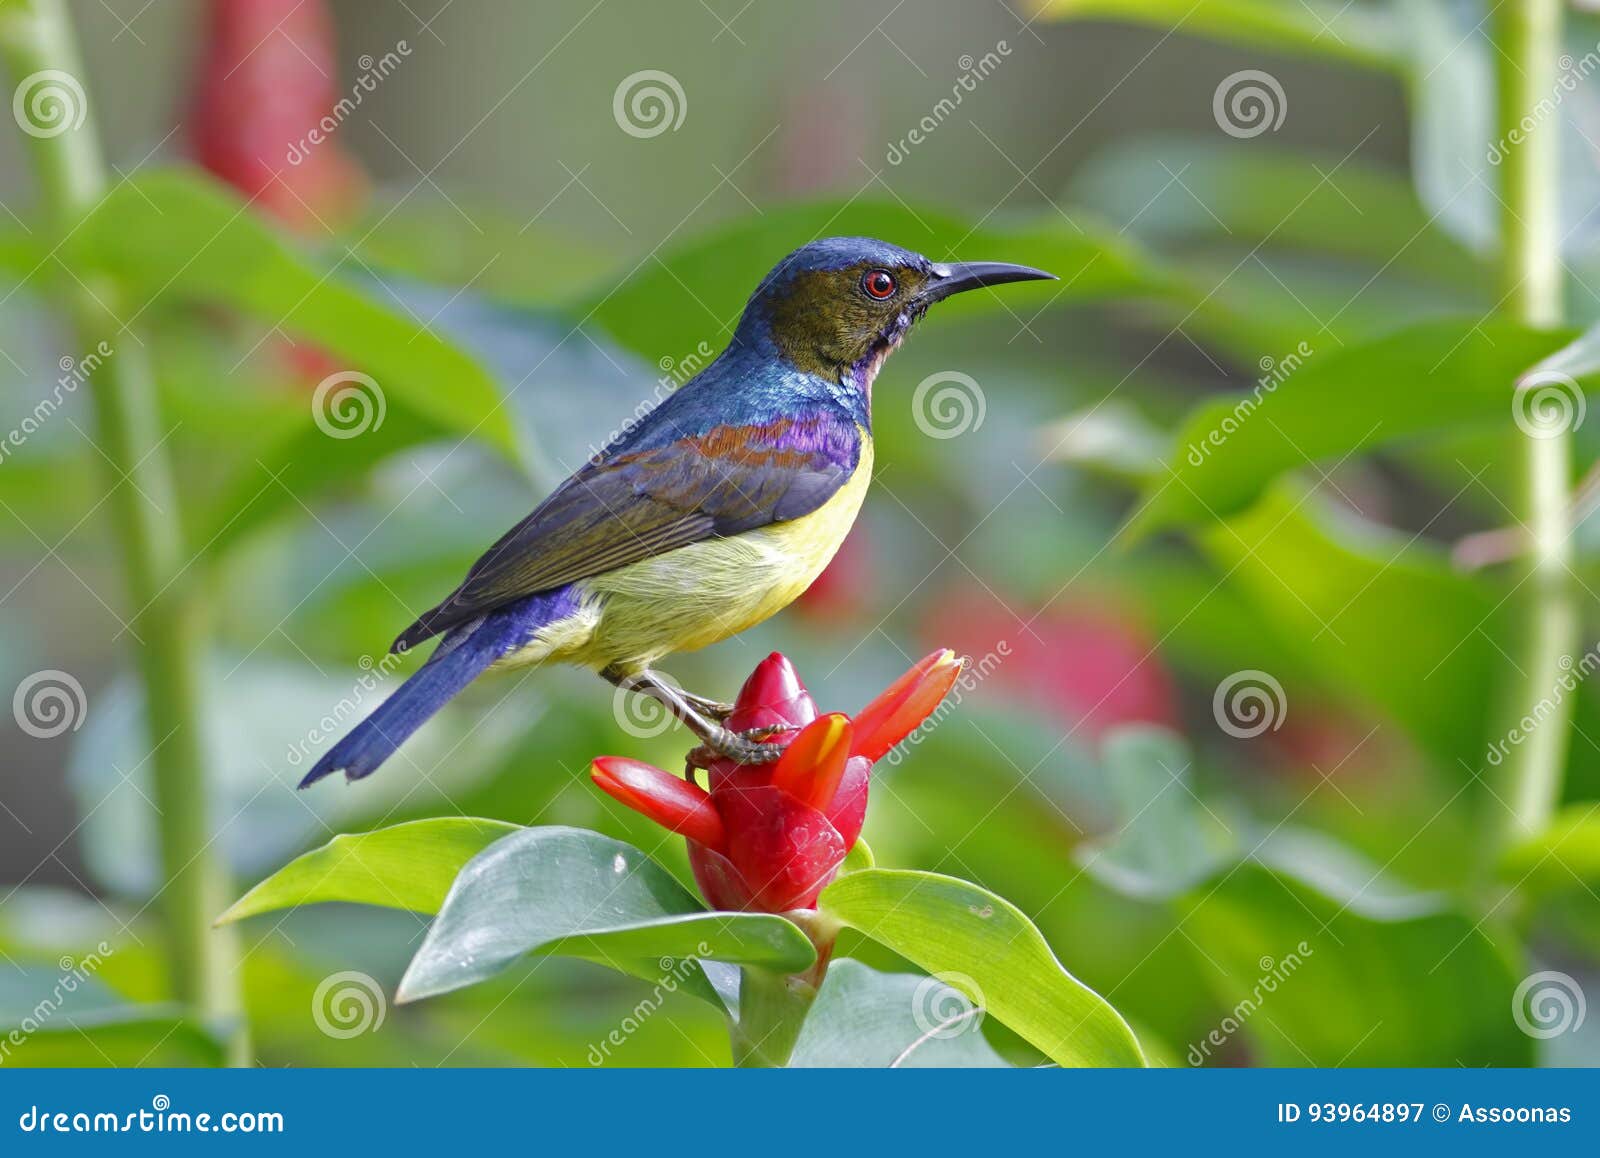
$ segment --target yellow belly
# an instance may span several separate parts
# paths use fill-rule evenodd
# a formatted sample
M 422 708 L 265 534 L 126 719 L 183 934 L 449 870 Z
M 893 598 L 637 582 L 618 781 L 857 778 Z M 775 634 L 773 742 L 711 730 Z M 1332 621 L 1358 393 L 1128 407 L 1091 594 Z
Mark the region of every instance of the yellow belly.
M 599 669 L 613 664 L 638 670 L 673 652 L 695 650 L 727 638 L 772 616 L 805 591 L 828 564 L 853 525 L 870 481 L 873 449 L 864 432 L 861 459 L 851 478 L 825 505 L 807 516 L 729 538 L 706 540 L 580 582 L 586 600 L 582 612 L 545 632 L 534 645 L 494 665 L 501 668 L 550 661 L 574 663 Z

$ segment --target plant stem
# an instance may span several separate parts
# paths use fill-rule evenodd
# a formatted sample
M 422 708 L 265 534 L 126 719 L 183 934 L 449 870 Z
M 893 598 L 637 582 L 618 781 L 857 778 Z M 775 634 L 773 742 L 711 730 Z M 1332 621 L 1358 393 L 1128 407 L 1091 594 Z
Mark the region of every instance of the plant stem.
M 196 589 L 183 581 L 185 558 L 176 487 L 164 440 L 150 364 L 140 341 L 122 322 L 119 288 L 91 271 L 72 271 L 61 283 L 62 299 L 84 361 L 92 351 L 101 359 L 89 376 L 99 450 L 110 464 L 108 504 L 118 538 L 127 597 L 134 613 L 128 629 L 142 681 L 164 875 L 161 899 L 166 927 L 170 982 L 175 996 L 226 1038 L 228 1059 L 236 1065 L 249 1062 L 249 1042 L 242 1016 L 233 934 L 211 928 L 229 895 L 227 878 L 212 853 L 199 696 L 205 617 Z M 94 208 L 108 191 L 105 170 L 92 116 L 61 133 L 27 134 L 42 206 L 58 248 L 84 213 Z M 80 84 L 85 76 L 63 0 L 0 0 L 0 48 L 17 84 L 47 69 L 65 73 Z
M 806 1016 L 816 995 L 816 985 L 806 976 L 782 974 L 754 965 L 744 967 L 741 972 L 739 1022 L 733 1027 L 732 1042 L 735 1065 L 742 1067 L 781 1067 L 787 1064 Z
M 1535 111 L 1556 92 L 1564 0 L 1521 0 L 1500 5 L 1495 15 L 1498 79 L 1498 133 L 1501 140 L 1519 140 L 1507 149 L 1502 169 L 1502 286 L 1505 310 L 1519 322 L 1543 328 L 1559 326 L 1563 319 L 1559 225 L 1560 191 L 1559 121 Z M 1554 701 L 1579 633 L 1579 611 L 1572 581 L 1569 500 L 1572 471 L 1571 436 L 1565 430 L 1549 438 L 1522 437 L 1525 520 L 1534 543 L 1523 580 L 1522 629 L 1517 665 L 1524 674 L 1511 715 L 1518 718 L 1543 701 Z M 1544 830 L 1560 797 L 1568 744 L 1573 696 L 1561 696 L 1556 708 L 1507 756 L 1502 784 L 1495 789 L 1511 814 L 1493 804 L 1498 832 L 1492 850 Z

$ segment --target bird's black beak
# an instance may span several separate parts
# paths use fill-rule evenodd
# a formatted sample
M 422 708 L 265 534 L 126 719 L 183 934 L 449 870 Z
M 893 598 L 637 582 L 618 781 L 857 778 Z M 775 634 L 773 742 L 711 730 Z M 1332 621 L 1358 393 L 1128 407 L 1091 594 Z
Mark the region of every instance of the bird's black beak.
M 958 293 L 978 288 L 1031 280 L 1056 280 L 1055 275 L 1032 267 L 1001 262 L 972 262 L 933 265 L 931 278 L 918 293 L 921 304 L 932 304 Z

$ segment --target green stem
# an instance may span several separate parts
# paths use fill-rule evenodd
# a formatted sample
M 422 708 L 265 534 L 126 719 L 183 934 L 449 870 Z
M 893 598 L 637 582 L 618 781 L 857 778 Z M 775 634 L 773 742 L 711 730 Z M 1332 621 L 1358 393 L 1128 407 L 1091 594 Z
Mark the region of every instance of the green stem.
M 816 995 L 816 984 L 808 976 L 780 974 L 757 966 L 746 966 L 741 970 L 740 1017 L 732 1032 L 734 1062 L 739 1067 L 781 1067 L 787 1064 L 806 1016 Z
M 150 364 L 139 340 L 122 322 L 119 287 L 88 271 L 73 271 L 60 282 L 63 304 L 72 323 L 83 367 L 92 353 L 100 360 L 89 377 L 99 448 L 111 466 L 108 504 L 118 538 L 128 599 L 134 611 L 128 628 L 143 686 L 164 872 L 161 900 L 166 926 L 171 983 L 175 996 L 226 1037 L 230 1062 L 247 1064 L 250 1046 L 241 1014 L 237 957 L 231 934 L 211 928 L 230 895 L 228 883 L 211 846 L 199 695 L 205 619 L 198 592 L 184 581 L 186 564 L 175 482 L 163 435 Z M 82 215 L 96 206 L 107 191 L 106 173 L 93 120 L 88 116 L 78 127 L 52 134 L 27 134 L 40 198 L 53 238 L 62 243 Z M 0 49 L 16 83 L 48 69 L 66 73 L 81 85 L 85 76 L 63 0 L 5 0 L 0 5 Z
M 1506 313 L 1527 325 L 1550 328 L 1563 321 L 1559 215 L 1560 164 L 1558 119 L 1539 116 L 1537 110 L 1556 92 L 1564 0 L 1519 0 L 1499 6 L 1495 18 L 1498 77 L 1498 137 L 1520 141 L 1507 149 L 1502 169 L 1502 285 Z M 1569 509 L 1572 451 L 1569 433 L 1547 438 L 1522 437 L 1525 520 L 1534 544 L 1521 588 L 1523 620 L 1517 664 L 1523 674 L 1512 716 L 1520 717 L 1542 701 L 1553 702 L 1580 632 L 1579 611 L 1572 579 Z M 1572 696 L 1560 696 L 1555 710 L 1510 751 L 1497 792 L 1509 811 L 1491 803 L 1498 831 L 1492 849 L 1545 829 L 1560 797 L 1570 729 Z

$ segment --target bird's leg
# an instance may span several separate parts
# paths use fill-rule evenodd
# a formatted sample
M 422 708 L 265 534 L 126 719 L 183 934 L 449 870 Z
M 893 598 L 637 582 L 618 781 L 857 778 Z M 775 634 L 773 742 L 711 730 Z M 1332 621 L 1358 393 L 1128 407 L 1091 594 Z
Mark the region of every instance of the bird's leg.
M 702 698 L 689 695 L 650 669 L 631 671 L 612 664 L 601 671 L 602 677 L 617 687 L 647 695 L 659 702 L 692 732 L 710 752 L 743 764 L 761 764 L 776 760 L 781 753 L 780 748 L 757 741 L 774 733 L 772 729 L 757 729 L 747 733 L 734 732 L 708 716 L 698 705 L 708 702 Z
M 720 723 L 725 721 L 734 712 L 734 705 L 729 703 L 702 696 L 679 689 L 679 692 L 689 704 L 708 717 Z

